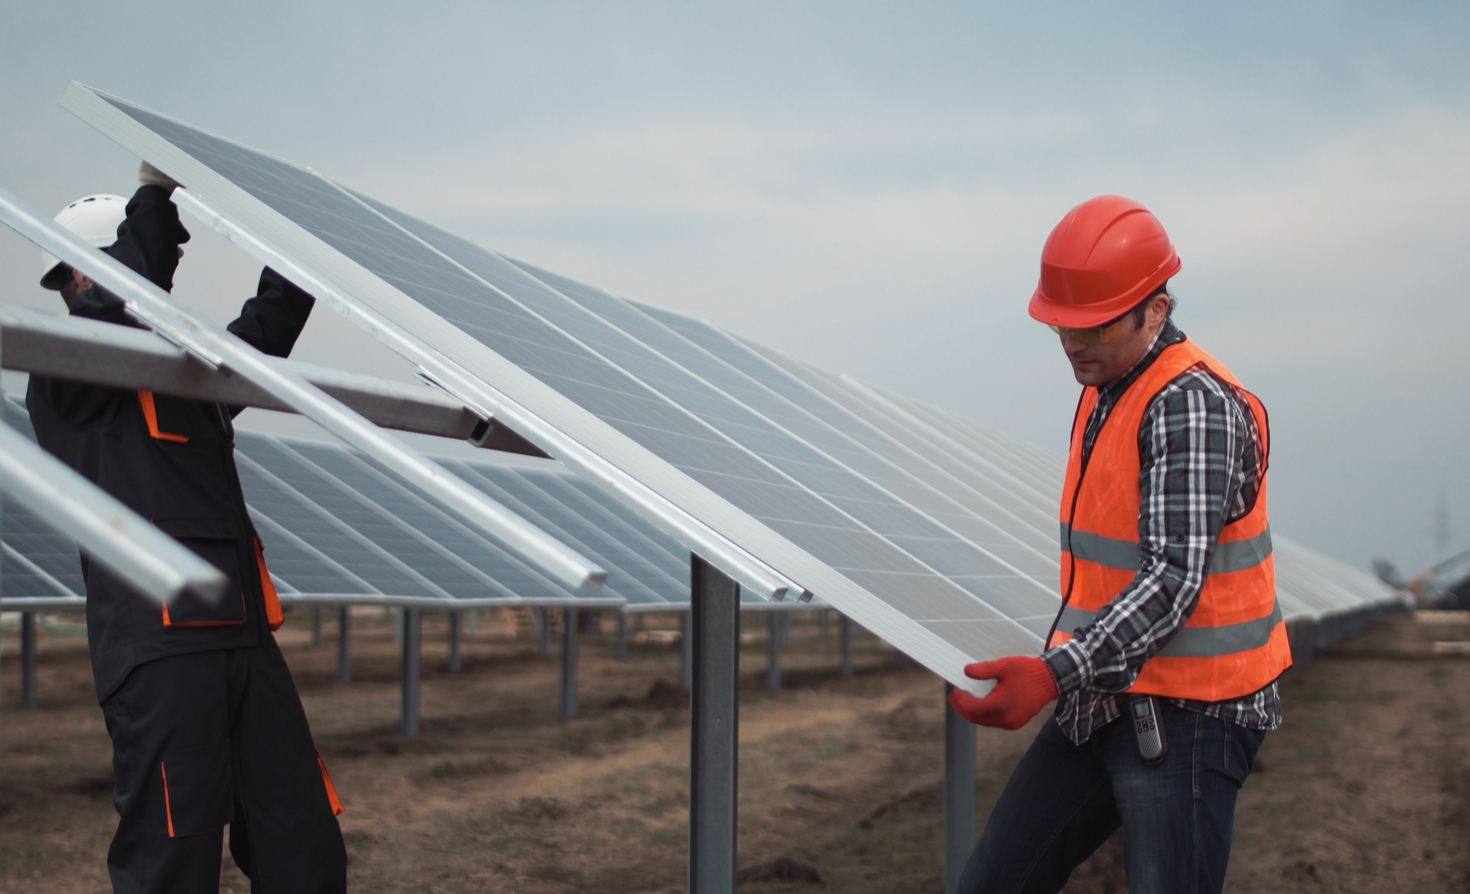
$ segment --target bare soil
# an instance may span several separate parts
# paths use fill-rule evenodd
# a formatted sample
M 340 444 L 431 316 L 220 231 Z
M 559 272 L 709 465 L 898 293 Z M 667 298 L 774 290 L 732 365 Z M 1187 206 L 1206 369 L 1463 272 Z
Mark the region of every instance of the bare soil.
M 348 809 L 342 818 L 353 891 L 456 892 L 673 892 L 685 889 L 688 809 L 688 712 L 674 648 L 649 635 L 624 662 L 613 659 L 610 636 L 583 638 L 579 720 L 558 722 L 559 664 L 508 623 L 482 621 L 479 634 L 466 637 L 463 673 L 445 673 L 444 622 L 425 619 L 422 736 L 410 741 L 398 736 L 398 657 L 392 623 L 371 612 L 354 617 L 354 683 L 338 684 L 331 624 L 323 647 L 311 646 L 309 614 L 298 610 L 280 637 L 315 732 Z M 1431 640 L 1464 638 L 1462 629 L 1426 627 L 1402 616 L 1385 620 L 1333 653 L 1292 671 L 1283 683 L 1287 726 L 1269 736 L 1240 799 L 1228 890 L 1257 892 L 1442 892 L 1470 890 L 1470 660 L 1431 655 Z M 763 644 L 747 646 L 740 720 L 740 891 L 938 892 L 941 888 L 942 685 L 921 668 L 899 666 L 883 643 L 860 639 L 856 675 L 838 676 L 836 636 L 823 640 L 814 621 L 798 618 L 785 651 L 786 687 L 776 696 L 765 692 Z M 95 702 L 82 632 L 51 627 L 41 633 L 39 709 L 21 710 L 14 629 L 6 630 L 0 667 L 0 891 L 99 893 L 108 890 L 104 856 L 117 819 L 111 807 L 110 746 Z M 982 822 L 1034 730 L 979 730 L 977 791 Z M 1120 844 L 1115 839 L 1075 873 L 1068 892 L 1126 891 Z M 225 857 L 223 890 L 245 892 L 249 884 Z

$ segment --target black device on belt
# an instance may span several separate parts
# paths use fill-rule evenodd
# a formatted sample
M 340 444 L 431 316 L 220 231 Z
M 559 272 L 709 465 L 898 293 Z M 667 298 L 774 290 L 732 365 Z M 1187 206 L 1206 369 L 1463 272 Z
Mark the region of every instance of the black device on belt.
M 1152 696 L 1130 696 L 1129 706 L 1140 755 L 1146 764 L 1156 764 L 1164 759 L 1167 749 L 1156 698 Z

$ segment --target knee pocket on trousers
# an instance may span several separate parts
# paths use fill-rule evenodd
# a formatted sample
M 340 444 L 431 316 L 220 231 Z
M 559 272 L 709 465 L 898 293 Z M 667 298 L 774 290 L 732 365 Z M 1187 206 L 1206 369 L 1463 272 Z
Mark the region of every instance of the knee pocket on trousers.
M 164 785 L 166 821 L 170 837 L 182 837 L 219 828 L 232 822 L 234 794 L 230 742 L 226 740 L 209 745 L 172 750 L 161 755 L 159 771 Z

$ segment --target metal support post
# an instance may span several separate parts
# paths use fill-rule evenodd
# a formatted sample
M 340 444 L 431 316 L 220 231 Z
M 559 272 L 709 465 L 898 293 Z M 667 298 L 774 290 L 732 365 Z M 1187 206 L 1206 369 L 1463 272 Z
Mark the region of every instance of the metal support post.
M 781 612 L 771 611 L 768 614 L 768 659 L 767 678 L 768 690 L 773 693 L 779 692 L 781 688 L 780 654 L 781 648 Z
M 616 640 L 615 658 L 619 659 L 626 659 L 628 654 L 628 642 L 627 619 L 626 613 L 619 611 L 617 615 Z
M 975 843 L 976 827 L 976 728 L 956 712 L 949 704 L 949 693 L 955 689 L 951 684 L 945 683 L 945 783 L 944 790 L 945 894 L 954 894 Z
M 693 649 L 693 637 L 691 629 L 691 611 L 679 612 L 680 626 L 680 687 L 686 690 L 692 690 L 693 661 L 692 657 Z
M 853 648 L 853 623 L 847 616 L 841 615 L 839 622 L 839 631 L 841 655 L 841 668 L 840 672 L 842 676 L 851 676 L 854 671 Z
M 578 651 L 577 608 L 569 606 L 564 609 L 564 622 L 562 660 L 561 720 L 568 721 L 575 719 L 577 711 L 577 677 Z
M 313 624 L 312 645 L 315 647 L 321 647 L 323 639 L 323 617 L 324 611 L 321 605 L 313 606 Z
M 696 555 L 692 562 L 693 613 L 689 626 L 693 644 L 694 679 L 691 695 L 691 741 L 689 894 L 733 894 L 737 839 L 739 600 L 739 585 Z
M 480 608 L 472 608 L 468 610 L 468 633 L 473 636 L 478 634 L 478 623 L 480 612 Z
M 819 628 L 819 636 L 822 641 L 830 640 L 829 618 L 831 610 L 822 610 L 818 612 Z
M 35 709 L 38 703 L 36 612 L 26 611 L 21 613 L 22 708 Z
M 549 656 L 551 651 L 551 617 L 549 608 L 538 608 L 534 610 L 538 626 L 538 652 L 544 656 Z
M 402 689 L 402 705 L 401 736 L 408 738 L 419 736 L 421 712 L 420 672 L 421 668 L 421 609 L 414 607 L 400 609 L 401 626 L 403 630 L 402 667 L 401 677 Z
M 352 671 L 351 644 L 351 607 L 344 605 L 339 608 L 339 654 L 338 669 L 340 682 L 346 684 L 351 682 Z
M 460 673 L 462 664 L 461 635 L 461 612 L 457 610 L 448 611 L 449 639 L 449 655 L 447 667 L 447 673 Z

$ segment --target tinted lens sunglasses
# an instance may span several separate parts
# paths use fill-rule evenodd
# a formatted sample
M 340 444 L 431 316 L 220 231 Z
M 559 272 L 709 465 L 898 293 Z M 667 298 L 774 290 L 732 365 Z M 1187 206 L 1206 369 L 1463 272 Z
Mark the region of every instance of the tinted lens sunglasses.
M 1047 324 L 1051 329 L 1063 338 L 1074 338 L 1089 346 L 1094 346 L 1108 344 L 1118 336 L 1123 322 L 1132 309 L 1116 319 L 1096 327 L 1082 328 L 1070 328 Z

